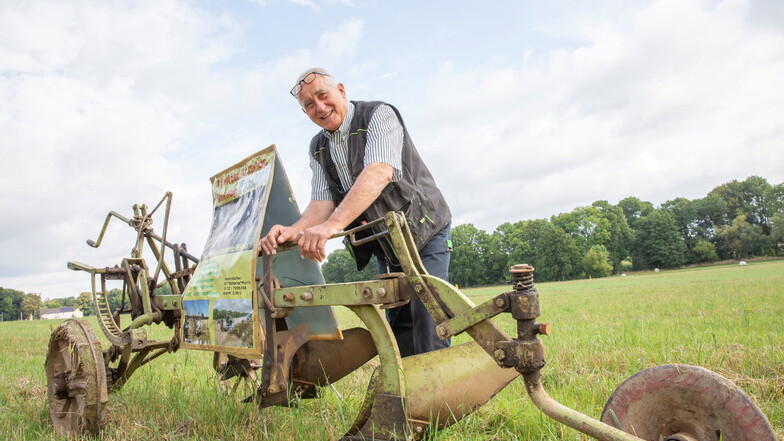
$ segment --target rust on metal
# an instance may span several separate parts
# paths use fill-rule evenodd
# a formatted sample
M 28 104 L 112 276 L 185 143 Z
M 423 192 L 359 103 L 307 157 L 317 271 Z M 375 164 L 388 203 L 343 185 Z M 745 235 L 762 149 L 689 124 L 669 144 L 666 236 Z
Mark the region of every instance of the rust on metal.
M 371 335 L 365 328 L 354 328 L 342 331 L 344 339 L 340 341 L 330 340 L 312 340 L 304 344 L 295 354 L 292 368 L 294 381 L 315 386 L 323 386 L 339 380 L 363 365 L 377 354 Z
M 379 364 L 372 375 L 358 415 L 342 440 L 419 440 L 425 438 L 430 428 L 452 425 L 486 402 L 522 373 L 529 398 L 544 414 L 598 440 L 611 441 L 753 441 L 776 441 L 769 423 L 756 406 L 731 382 L 707 370 L 691 366 L 668 365 L 644 370 L 623 383 L 608 401 L 600 422 L 550 399 L 541 384 L 541 370 L 546 364 L 541 336 L 551 334 L 550 324 L 536 322 L 541 313 L 531 265 L 515 265 L 510 268 L 512 291 L 504 292 L 477 306 L 453 285 L 427 273 L 403 213 L 389 212 L 384 217 L 343 233 L 355 245 L 380 239 L 391 246 L 403 272 L 378 275 L 374 281 L 283 287 L 273 273 L 272 256 L 262 255 L 263 277 L 255 277 L 258 289 L 253 318 L 264 322 L 262 361 L 230 354 L 214 353 L 214 366 L 224 389 L 261 406 L 289 405 L 292 397 L 316 398 L 318 389 L 344 377 L 378 355 Z M 186 245 L 167 242 L 170 192 L 150 211 L 146 205 L 134 205 L 132 218 L 109 212 L 97 240 L 87 244 L 98 248 L 111 219 L 118 219 L 137 231 L 132 255 L 113 267 L 99 268 L 69 261 L 68 268 L 89 273 L 100 328 L 112 344 L 103 352 L 94 334 L 82 322 L 67 320 L 52 333 L 46 364 L 50 416 L 57 433 L 99 432 L 109 392 L 120 389 L 138 368 L 180 347 L 182 298 L 199 260 L 188 253 Z M 403 359 L 383 310 L 407 303 L 413 298 L 420 299 L 435 322 L 437 335 L 444 338 L 466 332 L 474 341 Z M 312 340 L 307 322 L 289 328 L 285 318 L 297 308 L 340 306 L 352 310 L 368 329 L 356 328 L 342 331 L 343 340 Z M 147 339 L 146 325 L 163 323 L 175 330 L 172 339 L 159 341 Z M 121 307 L 112 312 L 108 300 L 107 280 L 123 281 Z M 517 333 L 511 338 L 491 319 L 506 312 L 516 321 Z M 162 234 L 153 231 L 153 214 L 165 205 Z M 149 269 L 142 255 L 146 244 L 156 262 Z M 120 327 L 120 313 L 131 313 L 131 325 Z M 171 269 L 164 258 L 168 249 L 175 259 Z M 370 228 L 374 229 L 359 240 L 356 235 Z M 172 293 L 158 295 L 167 284 Z
M 766 417 L 744 392 L 729 380 L 702 367 L 671 364 L 645 369 L 632 376 L 620 385 L 609 399 L 603 411 L 601 419 L 604 423 L 615 426 L 619 424 L 621 429 L 646 440 L 689 441 L 715 441 L 722 440 L 745 441 L 776 441 L 775 433 Z
M 48 403 L 50 418 L 56 432 L 62 435 L 83 432 L 98 433 L 104 423 L 105 405 L 108 401 L 107 381 L 100 343 L 88 325 L 74 319 L 64 321 L 51 334 L 45 365 L 47 377 Z

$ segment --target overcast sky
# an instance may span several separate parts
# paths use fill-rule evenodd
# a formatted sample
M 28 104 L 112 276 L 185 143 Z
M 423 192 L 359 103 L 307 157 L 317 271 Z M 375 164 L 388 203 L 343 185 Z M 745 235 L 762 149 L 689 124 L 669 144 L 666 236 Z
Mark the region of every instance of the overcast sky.
M 784 181 L 784 1 L 752 1 L 479 1 L 271 0 L 213 2 L 164 0 L 144 1 L 5 1 L 0 5 L 0 286 L 43 294 L 44 298 L 72 296 L 89 289 L 89 276 L 65 269 L 69 259 L 100 267 L 119 263 L 133 245 L 131 229 L 115 224 L 98 250 L 85 246 L 85 239 L 95 239 L 109 209 L 130 216 L 133 203 L 156 204 L 167 190 L 175 193 L 169 237 L 199 254 L 208 234 L 211 215 L 210 176 L 262 148 L 276 143 L 301 207 L 309 200 L 308 142 L 316 130 L 288 93 L 299 72 L 313 66 L 326 67 L 345 85 L 350 99 L 387 101 L 399 108 L 413 138 L 452 207 L 455 225 L 469 222 L 489 232 L 506 221 L 545 218 L 603 198 L 613 204 L 630 195 L 658 204 L 676 197 L 699 198 L 721 183 L 758 174 L 773 184 Z

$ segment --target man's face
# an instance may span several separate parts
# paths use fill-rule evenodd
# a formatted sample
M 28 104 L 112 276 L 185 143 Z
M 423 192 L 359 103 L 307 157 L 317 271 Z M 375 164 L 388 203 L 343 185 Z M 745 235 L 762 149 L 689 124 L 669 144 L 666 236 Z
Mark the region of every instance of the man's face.
M 314 123 L 320 127 L 328 131 L 334 131 L 338 129 L 342 123 L 347 112 L 348 104 L 346 98 L 344 86 L 339 83 L 337 87 L 326 84 L 322 76 L 318 75 L 311 83 L 302 85 L 302 89 L 299 93 L 297 97 L 302 106 L 303 110 Z

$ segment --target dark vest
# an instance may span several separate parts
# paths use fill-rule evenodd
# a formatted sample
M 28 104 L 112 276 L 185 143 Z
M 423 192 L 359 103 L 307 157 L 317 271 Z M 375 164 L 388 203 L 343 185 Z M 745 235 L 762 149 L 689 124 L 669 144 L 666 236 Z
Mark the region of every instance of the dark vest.
M 399 182 L 392 182 L 388 184 L 377 199 L 349 227 L 354 227 L 365 221 L 370 221 L 383 217 L 388 211 L 401 211 L 405 214 L 418 249 L 421 250 L 434 234 L 444 228 L 451 221 L 451 212 L 443 196 L 437 187 L 431 174 L 419 155 L 411 139 L 400 114 L 396 108 L 390 105 L 402 125 L 404 133 L 402 156 L 402 175 Z M 371 117 L 378 106 L 385 103 L 376 101 L 372 102 L 352 101 L 355 109 L 350 126 L 347 144 L 348 148 L 348 163 L 351 177 L 355 181 L 364 168 L 365 147 L 367 142 L 367 130 Z M 349 189 L 343 189 L 338 176 L 335 164 L 331 157 L 328 138 L 320 131 L 311 141 L 310 152 L 325 172 L 330 192 L 336 205 L 342 201 Z M 373 247 L 380 245 L 390 263 L 398 263 L 385 238 L 376 242 L 367 247 L 348 247 L 353 254 L 359 269 L 363 269 L 372 256 Z

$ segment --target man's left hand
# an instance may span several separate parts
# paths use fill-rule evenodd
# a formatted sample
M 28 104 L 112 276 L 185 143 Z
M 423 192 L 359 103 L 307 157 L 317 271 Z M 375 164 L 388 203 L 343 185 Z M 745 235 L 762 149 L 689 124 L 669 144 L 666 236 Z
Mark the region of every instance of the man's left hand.
M 300 254 L 302 258 L 306 257 L 313 261 L 322 262 L 326 257 L 325 244 L 331 237 L 340 232 L 340 230 L 333 227 L 326 222 L 307 229 L 303 231 L 298 243 Z

